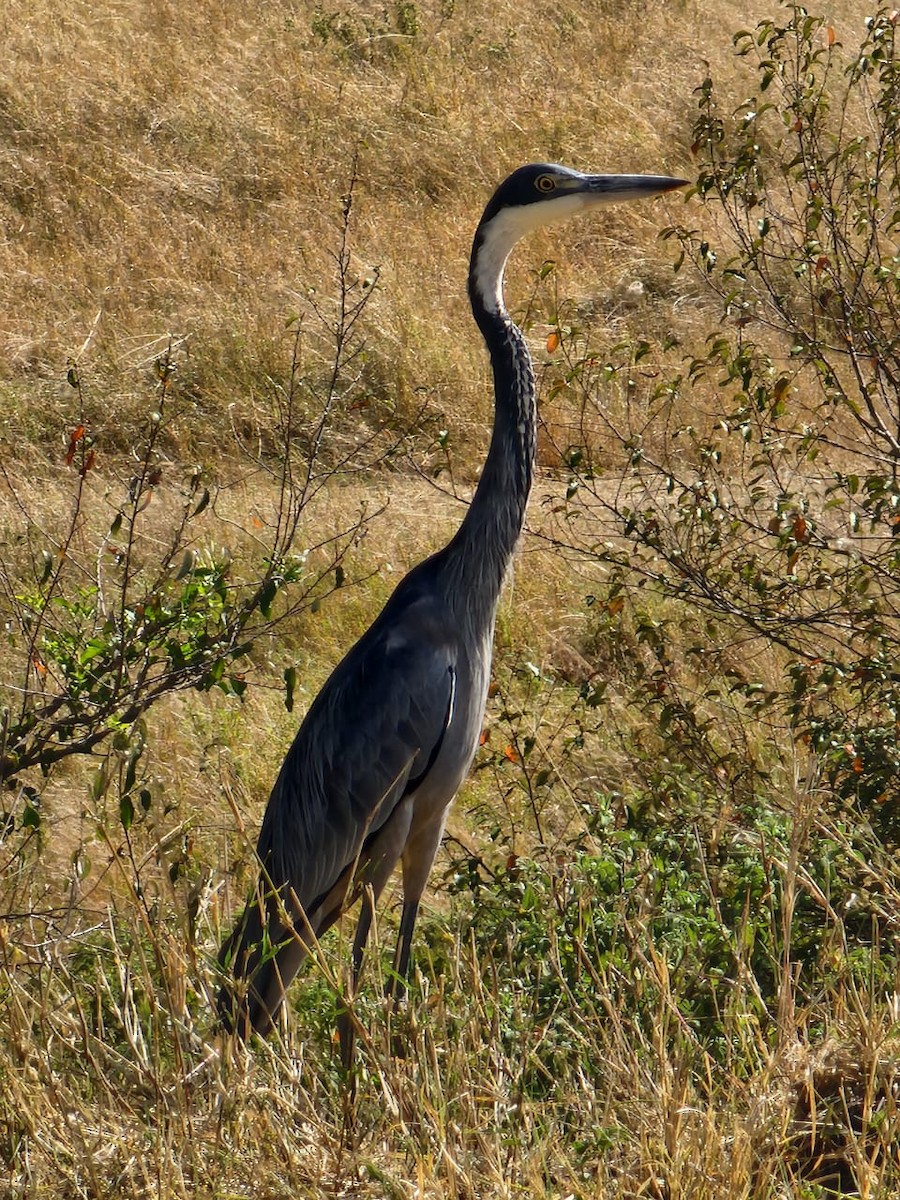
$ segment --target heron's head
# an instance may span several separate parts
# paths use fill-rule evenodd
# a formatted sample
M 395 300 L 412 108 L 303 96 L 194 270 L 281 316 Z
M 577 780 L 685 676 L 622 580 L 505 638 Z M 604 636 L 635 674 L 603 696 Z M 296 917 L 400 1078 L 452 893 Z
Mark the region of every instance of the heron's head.
M 504 180 L 486 206 L 477 230 L 472 255 L 472 285 L 488 308 L 502 304 L 500 289 L 504 264 L 513 246 L 527 233 L 542 226 L 567 219 L 576 214 L 606 204 L 655 196 L 686 185 L 688 181 L 673 177 L 648 175 L 584 174 L 561 165 L 538 163 L 520 167 Z

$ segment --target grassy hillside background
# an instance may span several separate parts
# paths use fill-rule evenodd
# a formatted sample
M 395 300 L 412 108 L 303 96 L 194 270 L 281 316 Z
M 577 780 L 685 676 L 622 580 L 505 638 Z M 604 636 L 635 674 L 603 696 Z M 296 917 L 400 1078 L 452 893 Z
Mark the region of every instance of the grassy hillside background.
M 522 553 L 502 604 L 485 744 L 452 815 L 417 933 L 410 1005 L 390 1016 L 380 1001 L 399 897 L 387 895 L 360 999 L 360 1068 L 353 1106 L 336 1062 L 333 1027 L 353 923 L 333 933 L 298 984 L 279 1036 L 241 1056 L 214 1040 L 215 954 L 253 875 L 253 845 L 267 794 L 299 719 L 336 660 L 373 618 L 399 575 L 455 529 L 485 453 L 491 410 L 490 371 L 464 299 L 469 242 L 483 204 L 508 169 L 537 158 L 598 170 L 696 175 L 698 87 L 711 74 L 724 118 L 759 84 L 754 59 L 735 57 L 732 34 L 789 11 L 772 5 L 436 0 L 315 4 L 8 2 L 0 16 L 0 539 L 4 793 L 0 834 L 0 1195 L 19 1196 L 711 1197 L 895 1196 L 898 1188 L 896 766 L 893 664 L 881 667 L 882 701 L 858 694 L 873 655 L 837 685 L 815 667 L 859 632 L 824 556 L 849 518 L 828 481 L 862 476 L 877 450 L 855 456 L 847 415 L 825 419 L 827 455 L 780 473 L 762 410 L 751 418 L 772 469 L 756 495 L 731 444 L 710 452 L 746 366 L 713 362 L 684 390 L 665 383 L 707 355 L 712 335 L 741 336 L 700 269 L 673 270 L 680 246 L 659 231 L 679 223 L 728 252 L 733 231 L 720 207 L 678 197 L 621 208 L 531 237 L 511 262 L 506 297 L 534 344 L 541 392 L 540 474 Z M 671 553 L 655 530 L 678 470 L 705 472 L 710 458 L 780 543 L 792 589 L 757 623 L 744 619 L 763 586 L 745 559 L 747 607 L 663 584 Z M 84 652 L 121 598 L 121 620 L 187 628 L 201 688 L 182 687 L 141 713 L 112 709 L 90 754 L 55 754 L 100 694 Z M 256 591 L 242 653 L 211 682 L 201 661 L 213 619 L 264 570 L 287 498 L 300 506 L 282 577 Z M 73 720 L 22 766 L 8 731 L 68 689 Z M 895 565 L 871 534 L 872 637 L 896 638 Z M 819 42 L 859 45 L 869 7 L 844 0 L 829 7 Z M 754 313 L 775 396 L 793 349 L 776 323 Z M 815 570 L 797 566 L 814 522 L 796 496 L 834 499 Z M 801 654 L 771 614 L 804 614 L 831 587 Z M 821 418 L 817 400 L 796 376 L 792 438 Z M 891 465 L 867 492 L 890 534 Z M 853 741 L 852 719 L 875 741 L 876 766 Z

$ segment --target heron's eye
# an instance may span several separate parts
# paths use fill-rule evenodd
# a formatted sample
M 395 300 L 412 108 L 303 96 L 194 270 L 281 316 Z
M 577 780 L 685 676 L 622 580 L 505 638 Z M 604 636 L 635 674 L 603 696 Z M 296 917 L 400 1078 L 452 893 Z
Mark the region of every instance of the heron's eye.
M 548 193 L 552 191 L 556 188 L 556 180 L 550 175 L 544 174 L 537 177 L 535 181 L 535 185 L 538 190 L 544 193 Z

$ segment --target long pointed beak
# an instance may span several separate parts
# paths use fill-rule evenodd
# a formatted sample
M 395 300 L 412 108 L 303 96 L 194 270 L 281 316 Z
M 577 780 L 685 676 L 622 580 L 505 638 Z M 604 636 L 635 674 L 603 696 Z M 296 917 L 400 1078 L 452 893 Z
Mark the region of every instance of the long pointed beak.
M 583 188 L 584 193 L 595 198 L 599 201 L 611 202 L 624 201 L 643 198 L 666 193 L 689 184 L 688 180 L 671 177 L 647 175 L 593 175 L 586 177 Z

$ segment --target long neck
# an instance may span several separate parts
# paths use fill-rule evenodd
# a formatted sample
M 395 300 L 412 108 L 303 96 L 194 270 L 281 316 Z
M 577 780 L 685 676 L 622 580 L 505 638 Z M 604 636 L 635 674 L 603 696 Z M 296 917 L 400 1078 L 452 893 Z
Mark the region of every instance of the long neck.
M 494 426 L 489 450 L 476 491 L 463 523 L 448 550 L 463 584 L 484 600 L 492 620 L 499 593 L 523 527 L 526 506 L 532 483 L 535 454 L 536 420 L 533 368 L 525 339 L 504 308 L 501 287 L 505 253 L 500 258 L 485 240 L 476 235 L 469 278 L 469 293 L 473 314 L 489 351 L 493 373 L 495 397 Z

